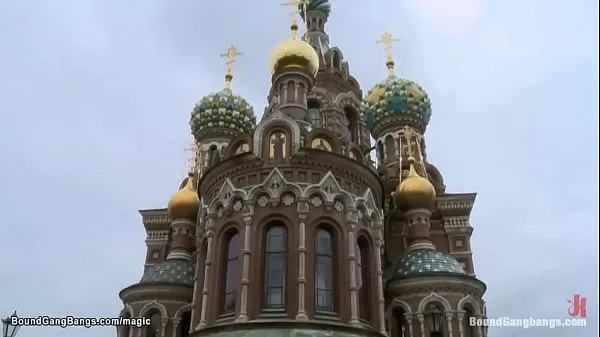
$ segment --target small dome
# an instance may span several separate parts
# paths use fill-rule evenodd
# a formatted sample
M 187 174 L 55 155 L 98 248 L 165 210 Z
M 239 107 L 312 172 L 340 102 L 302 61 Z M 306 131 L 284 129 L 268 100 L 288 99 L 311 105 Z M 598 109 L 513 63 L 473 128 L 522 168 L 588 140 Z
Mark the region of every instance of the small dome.
M 311 11 L 316 10 L 321 12 L 328 16 L 331 10 L 331 5 L 328 0 L 307 0 L 305 4 L 306 8 L 306 11 Z M 300 14 L 303 19 L 304 17 L 304 5 L 299 5 L 298 9 Z
M 270 61 L 270 66 L 272 74 L 283 68 L 301 68 L 305 69 L 315 76 L 319 69 L 319 58 L 313 47 L 309 44 L 301 40 L 293 39 L 282 42 L 278 45 L 271 54 Z
M 194 186 L 193 174 L 189 173 L 187 180 L 186 185 L 172 196 L 168 203 L 168 214 L 171 219 L 182 219 L 180 218 L 195 220 L 197 216 L 200 203 L 200 201 Z
M 391 75 L 383 82 L 381 82 L 370 89 L 363 103 L 363 118 L 368 128 L 371 130 L 381 121 L 394 118 L 405 122 L 416 127 L 424 132 L 431 118 L 431 104 L 428 95 L 419 85 L 414 82 Z
M 404 258 L 397 261 L 394 266 L 394 273 L 391 279 L 396 279 L 435 274 L 457 274 L 466 275 L 464 269 L 456 259 L 450 255 L 433 249 L 420 249 L 409 252 Z
M 202 98 L 195 106 L 191 114 L 190 124 L 192 132 L 197 139 L 201 139 L 203 134 L 213 129 L 221 128 L 232 131 L 235 135 L 244 134 L 250 134 L 256 125 L 256 118 L 254 115 L 253 107 L 242 97 L 233 93 L 231 89 L 226 88 L 217 93 L 210 94 Z
M 140 284 L 176 284 L 189 286 L 193 286 L 195 273 L 194 266 L 190 261 L 177 259 L 172 259 L 150 266 L 143 275 L 139 283 Z
M 411 209 L 426 208 L 430 209 L 435 200 L 436 194 L 434 187 L 429 180 L 418 175 L 414 167 L 414 158 L 410 157 L 409 160 L 409 174 L 405 179 L 401 181 L 397 188 L 394 196 L 397 206 L 403 211 Z

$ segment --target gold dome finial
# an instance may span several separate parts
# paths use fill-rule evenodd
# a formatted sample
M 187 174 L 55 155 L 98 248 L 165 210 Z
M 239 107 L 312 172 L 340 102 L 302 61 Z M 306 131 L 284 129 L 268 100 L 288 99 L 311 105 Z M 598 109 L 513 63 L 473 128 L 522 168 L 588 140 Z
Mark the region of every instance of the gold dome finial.
M 220 57 L 225 57 L 226 59 L 226 67 L 225 82 L 225 86 L 226 88 L 230 88 L 232 79 L 233 79 L 233 64 L 234 66 L 236 56 L 242 55 L 242 54 L 235 46 L 231 45 L 232 46 L 229 46 L 226 53 L 224 53 L 220 54 Z
M 291 40 L 284 41 L 278 45 L 272 53 L 270 62 L 272 74 L 281 69 L 288 68 L 302 68 L 307 70 L 316 77 L 319 67 L 319 58 L 315 50 L 311 45 L 297 38 L 298 26 L 298 22 L 294 17 L 290 26 L 291 32 Z M 293 6 L 294 10 L 290 15 L 297 15 L 301 6 L 306 7 L 306 0 L 293 0 L 280 4 L 283 6 Z
M 200 202 L 196 189 L 195 182 L 196 181 L 194 172 L 189 172 L 186 182 L 184 187 L 177 191 L 170 199 L 167 206 L 168 214 L 171 219 L 183 219 L 196 220 Z
M 392 37 L 389 32 L 384 32 L 380 40 L 376 41 L 376 43 L 384 44 L 384 51 L 386 55 L 386 65 L 388 69 L 388 76 L 394 76 L 394 69 L 395 63 L 393 57 L 393 43 L 397 42 L 400 40 Z

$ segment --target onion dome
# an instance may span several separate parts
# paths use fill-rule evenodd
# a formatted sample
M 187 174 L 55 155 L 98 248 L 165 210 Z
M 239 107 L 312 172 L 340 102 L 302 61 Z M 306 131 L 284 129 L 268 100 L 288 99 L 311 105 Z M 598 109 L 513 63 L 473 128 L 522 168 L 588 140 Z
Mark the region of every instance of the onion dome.
M 410 277 L 441 274 L 446 275 L 453 274 L 466 275 L 466 273 L 461 265 L 455 258 L 448 254 L 432 249 L 417 249 L 412 251 L 411 251 L 403 258 L 397 261 L 393 268 L 393 275 L 391 275 L 391 279 L 397 279 Z
M 270 58 L 270 65 L 271 73 L 273 74 L 282 69 L 287 68 L 303 68 L 315 76 L 319 69 L 319 58 L 317 53 L 311 45 L 304 41 L 296 39 L 298 24 L 294 21 L 291 26 L 292 35 L 292 39 L 281 43 L 272 51 Z
M 379 43 L 385 44 L 385 51 L 387 55 L 386 65 L 388 69 L 388 76 L 386 80 L 377 84 L 369 90 L 366 97 L 363 101 L 363 107 L 362 111 L 363 119 L 367 127 L 373 134 L 373 129 L 388 124 L 401 124 L 413 126 L 424 133 L 431 117 L 431 104 L 427 93 L 416 83 L 409 80 L 396 77 L 394 73 L 394 67 L 395 63 L 391 54 L 392 43 L 398 41 L 397 39 L 392 39 L 391 34 L 385 33 Z
M 175 193 L 168 202 L 168 214 L 171 219 L 185 219 L 196 220 L 199 208 L 200 201 L 194 185 L 194 174 L 190 172 L 187 179 L 186 185 Z
M 424 90 L 416 83 L 412 81 L 394 76 L 390 76 L 384 81 L 377 84 L 369 90 L 366 98 L 363 102 L 363 118 L 367 127 L 371 130 L 381 122 L 393 119 L 408 125 L 412 125 L 424 133 L 431 117 L 431 104 L 428 96 Z
M 189 286 L 193 287 L 194 283 L 195 269 L 193 264 L 189 261 L 181 259 L 171 259 L 163 262 L 152 265 L 147 269 L 140 280 L 139 284 L 172 284 Z
M 191 114 L 190 124 L 192 132 L 198 140 L 210 131 L 218 128 L 227 130 L 235 135 L 242 134 L 251 134 L 256 125 L 256 118 L 254 114 L 253 108 L 245 99 L 238 95 L 234 94 L 230 88 L 227 87 L 219 92 L 210 94 L 202 98 L 195 106 Z
M 323 13 L 327 16 L 328 16 L 331 10 L 331 5 L 329 1 L 327 0 L 306 0 L 304 4 L 300 4 L 298 7 L 299 12 L 302 18 L 304 18 L 304 11 L 312 11 L 314 10 L 319 11 Z
M 409 157 L 409 174 L 405 179 L 401 181 L 396 190 L 394 196 L 397 205 L 399 209 L 404 211 L 406 210 L 424 208 L 430 209 L 435 201 L 436 193 L 434 187 L 429 180 L 419 175 L 416 171 L 414 165 L 415 161 L 413 157 Z

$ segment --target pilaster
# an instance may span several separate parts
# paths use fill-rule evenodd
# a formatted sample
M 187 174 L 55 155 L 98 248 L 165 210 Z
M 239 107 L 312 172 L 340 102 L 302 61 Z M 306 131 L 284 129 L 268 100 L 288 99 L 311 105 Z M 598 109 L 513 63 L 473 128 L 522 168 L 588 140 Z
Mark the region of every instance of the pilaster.
M 298 200 L 297 205 L 297 212 L 299 220 L 298 233 L 299 240 L 298 241 L 298 277 L 297 281 L 298 289 L 298 311 L 295 319 L 299 321 L 305 321 L 309 319 L 306 313 L 306 298 L 305 294 L 306 282 L 306 225 L 305 223 L 309 208 L 308 203 L 305 201 Z

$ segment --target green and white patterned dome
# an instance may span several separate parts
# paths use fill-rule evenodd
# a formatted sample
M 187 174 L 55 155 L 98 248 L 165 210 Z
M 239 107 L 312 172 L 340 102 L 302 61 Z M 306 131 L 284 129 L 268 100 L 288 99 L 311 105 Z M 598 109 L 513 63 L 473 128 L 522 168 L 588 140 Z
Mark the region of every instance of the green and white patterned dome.
M 146 271 L 138 284 L 173 284 L 178 285 L 193 286 L 195 273 L 194 266 L 190 261 L 178 259 L 172 259 L 150 266 Z
M 195 106 L 191 114 L 190 124 L 193 135 L 199 140 L 211 130 L 221 129 L 233 135 L 246 134 L 251 134 L 256 126 L 256 118 L 254 115 L 253 107 L 242 97 L 233 93 L 231 89 L 225 88 L 219 92 L 207 95 L 200 100 Z
M 455 274 L 466 275 L 464 269 L 456 259 L 450 255 L 436 250 L 428 249 L 420 249 L 409 252 L 407 256 L 400 260 L 398 260 L 394 266 L 394 273 L 391 278 L 394 279 L 398 279 L 419 276 L 442 274 Z
M 371 131 L 381 125 L 388 122 L 401 122 L 415 127 L 424 132 L 431 118 L 431 104 L 428 95 L 417 83 L 391 75 L 384 81 L 375 85 L 372 89 L 369 90 L 367 96 L 363 102 L 363 109 L 362 113 L 365 124 Z

